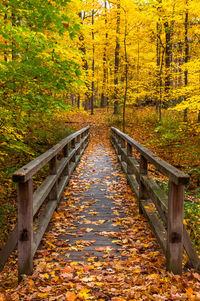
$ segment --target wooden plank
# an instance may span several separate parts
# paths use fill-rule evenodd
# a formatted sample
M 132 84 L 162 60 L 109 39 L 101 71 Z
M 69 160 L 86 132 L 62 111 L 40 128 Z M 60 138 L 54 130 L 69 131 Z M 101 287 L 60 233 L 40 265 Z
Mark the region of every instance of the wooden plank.
M 58 189 L 58 179 L 56 179 L 55 183 L 52 188 L 52 189 L 49 194 L 48 196 L 49 200 L 53 200 L 57 199 Z M 56 175 L 57 177 L 57 156 L 53 157 L 50 161 L 50 175 Z
M 61 198 L 64 190 L 65 190 L 65 188 L 69 181 L 70 177 L 68 176 L 64 176 L 61 180 L 58 186 L 58 200 L 59 202 Z
M 35 216 L 40 208 L 44 201 L 47 197 L 55 184 L 57 179 L 57 176 L 55 175 L 49 175 L 35 192 L 34 191 L 33 198 L 33 216 Z
M 183 244 L 183 221 L 184 205 L 183 207 L 184 201 L 184 185 L 177 185 L 170 181 L 169 182 L 168 205 L 168 225 L 167 230 L 168 228 L 167 241 L 167 269 L 175 274 L 182 274 L 182 264 Z
M 133 155 L 132 150 L 132 145 L 129 143 L 127 143 L 127 155 L 126 159 L 127 167 L 127 174 L 131 174 L 134 173 L 133 169 L 130 163 L 129 164 L 128 158 L 132 158 Z
M 35 226 L 37 228 L 34 234 L 34 242 L 32 252 L 32 257 L 33 257 L 36 251 L 44 234 L 52 216 L 52 215 L 56 208 L 57 204 L 57 200 L 51 201 L 53 200 L 49 201 L 48 202 L 44 210 L 38 219 L 38 220 Z
M 168 212 L 168 206 L 167 201 L 168 203 L 168 197 L 167 195 L 149 176 L 141 176 L 141 180 L 146 189 L 148 195 L 151 199 L 155 205 L 160 215 L 160 216 L 165 223 L 166 225 L 167 223 L 167 221 L 166 216 Z
M 112 143 L 114 147 L 117 154 L 119 154 L 124 153 L 122 154 L 126 156 L 127 163 L 128 163 L 135 174 L 138 181 L 139 181 L 140 174 L 139 171 L 139 164 L 135 158 L 133 157 L 131 157 L 127 156 L 127 150 L 125 153 L 124 150 L 120 147 L 121 146 L 117 144 L 116 139 L 117 138 L 113 137 L 113 143 Z
M 142 213 L 141 204 L 141 200 L 146 199 L 147 199 L 148 196 L 146 188 L 143 183 L 141 179 L 141 178 L 143 175 L 147 175 L 148 171 L 148 163 L 146 159 L 143 155 L 140 155 L 140 162 L 139 171 L 140 175 L 139 182 L 139 209 L 140 213 Z
M 33 182 L 30 178 L 27 182 L 18 184 L 18 277 L 20 282 L 22 276 L 20 275 L 25 274 L 29 275 L 32 274 L 33 268 L 33 258 L 32 254 L 33 240 Z
M 122 161 L 121 160 L 121 164 L 122 170 L 123 170 L 126 175 L 127 173 L 127 166 L 126 162 Z
M 139 165 L 139 164 L 136 159 L 132 157 L 128 157 L 127 160 L 128 164 L 130 165 L 133 170 L 133 171 L 136 176 L 138 182 L 140 178 Z
M 133 175 L 127 175 L 127 178 L 129 183 L 137 198 L 138 200 L 139 198 L 139 185 L 137 181 L 136 180 Z
M 70 142 L 79 135 L 84 132 L 88 130 L 89 130 L 89 126 L 88 126 L 65 138 L 49 150 L 30 162 L 29 163 L 18 170 L 13 174 L 13 181 L 16 182 L 21 182 L 21 183 L 25 182 L 29 179 L 39 170 L 54 157 L 64 148 L 64 146 Z
M 64 158 L 68 159 L 69 151 L 69 144 L 68 144 L 63 148 L 63 152 Z M 67 164 L 62 164 L 66 166 L 65 167 L 63 171 L 63 175 L 66 176 L 68 176 L 69 172 L 69 162 L 65 163 Z M 82 133 L 81 136 L 82 138 Z M 81 144 L 82 146 L 82 143 Z
M 184 225 L 183 226 L 183 241 L 184 247 L 189 258 L 190 263 L 194 269 L 198 272 L 200 272 L 200 260 L 196 251 L 193 245 L 189 235 Z
M 153 231 L 154 232 L 158 242 L 162 249 L 164 253 L 165 255 L 166 253 L 166 246 L 167 234 L 165 229 L 163 225 L 154 211 L 152 206 L 152 202 L 149 200 L 143 200 L 141 203 L 141 207 L 144 214 L 146 216 Z
M 0 252 L 0 270 L 1 272 L 6 262 L 11 254 L 15 249 L 17 245 L 18 231 L 18 224 L 16 224 L 12 232 L 11 232 L 5 245 L 3 248 Z
M 115 128 L 111 128 L 115 133 L 121 137 L 122 137 L 143 155 L 148 161 L 149 162 L 156 166 L 158 170 L 168 177 L 176 184 L 188 184 L 189 180 L 189 176 L 184 173 L 168 163 L 157 156 L 152 152 L 127 135 Z

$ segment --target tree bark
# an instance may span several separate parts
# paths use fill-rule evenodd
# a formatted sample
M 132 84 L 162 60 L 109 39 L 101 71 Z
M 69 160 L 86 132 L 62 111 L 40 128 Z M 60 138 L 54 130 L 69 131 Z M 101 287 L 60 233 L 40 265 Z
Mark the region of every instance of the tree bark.
M 120 60 L 119 59 L 120 44 L 119 40 L 120 28 L 120 11 L 121 5 L 120 0 L 117 0 L 117 13 L 116 30 L 116 38 L 115 55 L 115 60 L 114 77 L 114 114 L 118 114 L 118 94 L 118 85 L 119 81 L 118 77 L 119 65 Z
M 103 84 L 101 98 L 101 105 L 100 103 L 101 108 L 107 107 L 106 106 L 106 98 L 105 94 L 106 90 L 106 82 L 107 72 L 106 68 L 107 56 L 107 43 L 108 39 L 107 24 L 107 1 L 104 1 L 105 13 L 105 28 L 106 32 L 105 37 L 106 41 L 105 41 L 103 57 Z
M 185 62 L 186 64 L 189 60 L 189 51 L 188 34 L 188 10 L 186 10 L 185 17 L 185 25 L 184 23 L 185 27 Z M 188 74 L 187 65 L 184 72 L 184 80 L 185 88 L 188 84 Z M 184 111 L 184 122 L 187 122 L 188 118 L 188 111 L 187 107 Z M 186 95 L 185 95 L 184 99 L 186 102 L 187 98 Z M 188 2 L 187 0 L 186 0 L 186 6 Z
M 95 54 L 94 37 L 94 7 L 92 10 L 92 43 L 93 41 L 92 52 L 93 57 L 92 60 L 92 85 L 91 90 L 92 88 L 91 103 L 91 115 L 95 114 L 94 113 L 94 95 L 95 91 L 93 90 L 95 90 L 94 83 L 94 78 L 95 64 L 95 60 L 94 56 Z M 93 8 L 94 6 L 94 0 L 93 2 Z
M 125 64 L 125 90 L 124 95 L 123 112 L 123 132 L 125 133 L 126 111 L 127 94 L 128 86 L 128 64 L 127 47 L 126 39 L 127 37 L 127 21 L 126 10 L 125 13 L 125 25 L 124 42 L 124 48 Z

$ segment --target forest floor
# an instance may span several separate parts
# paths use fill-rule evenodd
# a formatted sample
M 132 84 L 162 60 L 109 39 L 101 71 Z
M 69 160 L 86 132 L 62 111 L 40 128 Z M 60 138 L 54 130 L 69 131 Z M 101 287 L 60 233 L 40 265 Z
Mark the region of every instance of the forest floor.
M 76 129 L 81 128 L 89 122 L 91 126 L 91 141 L 78 166 L 72 177 L 57 211 L 53 215 L 50 226 L 43 239 L 34 259 L 34 272 L 32 276 L 24 276 L 21 283 L 17 285 L 17 264 L 14 255 L 0 274 L 0 300 L 64 300 L 68 301 L 79 300 L 123 301 L 128 300 L 200 300 L 200 275 L 191 270 L 185 270 L 182 276 L 176 276 L 166 271 L 165 264 L 165 259 L 144 216 L 139 214 L 137 201 L 127 183 L 124 175 L 118 165 L 115 154 L 109 142 L 109 129 L 100 110 L 99 113 L 93 116 L 84 115 L 81 119 L 77 120 Z M 111 221 L 107 220 L 109 216 L 103 216 L 101 205 L 105 206 L 111 202 L 106 212 L 110 212 Z M 106 242 L 103 246 L 97 245 L 98 238 L 101 242 L 104 237 Z M 100 193 L 97 198 L 97 189 Z

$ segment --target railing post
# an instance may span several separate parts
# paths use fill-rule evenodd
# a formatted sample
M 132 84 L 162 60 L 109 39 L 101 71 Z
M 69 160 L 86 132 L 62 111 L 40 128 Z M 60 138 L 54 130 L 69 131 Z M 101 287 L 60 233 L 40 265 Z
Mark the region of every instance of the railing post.
M 56 175 L 57 173 L 57 156 L 56 156 L 52 158 L 50 162 L 50 175 Z M 51 191 L 49 194 L 49 200 L 57 200 L 58 188 L 58 182 L 57 180 Z
M 132 145 L 131 144 L 127 142 L 127 157 L 132 157 Z M 127 174 L 132 174 L 133 173 L 133 169 L 131 167 L 129 163 L 128 158 L 127 159 Z
M 147 175 L 148 173 L 148 163 L 146 159 L 143 155 L 140 155 L 140 173 L 139 190 L 139 212 L 142 213 L 141 205 L 141 201 L 142 199 L 146 199 L 147 195 L 146 189 L 141 180 L 141 178 L 143 175 Z
M 115 131 L 114 134 L 115 138 L 116 152 L 118 157 L 120 155 L 119 148 L 119 137 L 117 133 Z M 119 162 L 119 157 L 118 160 Z
M 168 219 L 167 242 L 167 267 L 168 271 L 172 272 L 175 274 L 182 274 L 182 265 L 183 243 L 183 225 L 184 203 L 184 185 L 177 185 L 171 181 L 169 181 L 168 204 Z
M 77 143 L 80 143 L 81 139 L 79 138 L 81 138 L 79 134 L 77 137 Z M 80 155 L 80 146 L 79 149 L 77 151 L 77 155 Z
M 71 141 L 71 148 L 74 149 L 75 149 L 76 145 L 75 138 Z M 74 162 L 76 162 L 76 154 L 73 155 L 75 156 L 73 156 L 71 161 Z
M 69 154 L 69 144 L 67 144 L 63 149 L 63 153 L 64 157 L 66 157 L 67 158 Z M 69 174 L 69 161 L 66 165 L 66 168 L 64 170 L 64 174 L 63 172 L 64 176 L 68 176 Z
M 121 148 L 125 148 L 125 141 L 121 136 L 120 139 L 121 144 L 120 142 L 121 145 Z M 126 161 L 126 157 L 125 159 L 123 152 L 121 152 L 121 161 Z
M 23 274 L 31 275 L 33 271 L 33 182 L 32 178 L 24 183 L 19 183 L 18 186 L 18 278 L 20 282 L 21 276 Z

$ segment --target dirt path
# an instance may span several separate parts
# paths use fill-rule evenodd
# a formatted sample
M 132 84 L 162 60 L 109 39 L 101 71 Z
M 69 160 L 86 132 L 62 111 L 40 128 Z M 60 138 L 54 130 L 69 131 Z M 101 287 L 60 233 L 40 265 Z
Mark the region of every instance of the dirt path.
M 76 170 L 71 179 L 62 201 L 53 216 L 49 228 L 42 241 L 41 247 L 36 254 L 34 261 L 34 272 L 32 276 L 25 276 L 23 280 L 18 287 L 5 289 L 4 293 L 0 294 L 0 300 L 64 300 L 68 301 L 79 300 L 110 300 L 114 301 L 133 300 L 200 300 L 200 275 L 188 270 L 182 277 L 167 273 L 165 269 L 165 260 L 144 217 L 138 213 L 137 201 L 127 184 L 126 180 L 117 162 L 114 152 L 109 143 L 107 128 L 102 124 L 91 127 L 91 141 Z

